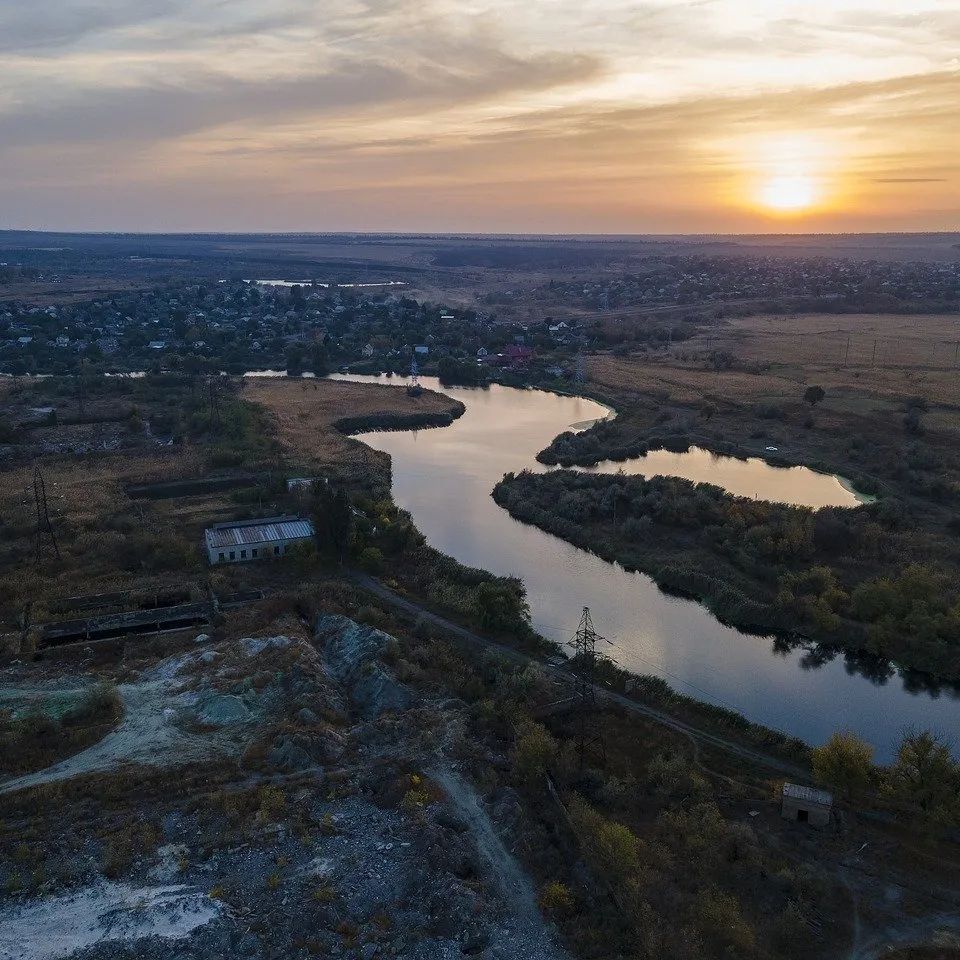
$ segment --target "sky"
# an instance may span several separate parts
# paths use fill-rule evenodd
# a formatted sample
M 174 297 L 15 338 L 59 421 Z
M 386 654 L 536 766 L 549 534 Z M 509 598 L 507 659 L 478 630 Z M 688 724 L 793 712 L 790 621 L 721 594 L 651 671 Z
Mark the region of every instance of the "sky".
M 0 228 L 73 230 L 604 233 L 673 233 L 923 231 L 960 230 L 960 0 L 338 0 L 0 0 Z

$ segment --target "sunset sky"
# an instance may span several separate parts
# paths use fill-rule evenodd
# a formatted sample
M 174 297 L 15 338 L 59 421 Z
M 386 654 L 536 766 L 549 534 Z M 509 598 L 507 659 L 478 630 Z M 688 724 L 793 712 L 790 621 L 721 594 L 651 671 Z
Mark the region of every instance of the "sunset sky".
M 960 0 L 323 0 L 0 0 L 0 228 L 99 230 L 425 231 L 635 233 L 960 230 Z

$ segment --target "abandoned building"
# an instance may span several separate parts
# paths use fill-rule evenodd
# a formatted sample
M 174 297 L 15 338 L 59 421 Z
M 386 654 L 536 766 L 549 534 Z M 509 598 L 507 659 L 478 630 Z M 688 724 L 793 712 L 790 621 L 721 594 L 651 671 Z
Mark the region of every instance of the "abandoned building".
M 272 518 L 218 523 L 205 530 L 205 544 L 210 564 L 243 562 L 282 556 L 290 545 L 310 540 L 315 532 L 311 521 L 295 516 L 282 516 Z
M 788 782 L 783 785 L 782 818 L 809 824 L 816 827 L 823 827 L 829 824 L 832 810 L 833 798 L 829 792 Z

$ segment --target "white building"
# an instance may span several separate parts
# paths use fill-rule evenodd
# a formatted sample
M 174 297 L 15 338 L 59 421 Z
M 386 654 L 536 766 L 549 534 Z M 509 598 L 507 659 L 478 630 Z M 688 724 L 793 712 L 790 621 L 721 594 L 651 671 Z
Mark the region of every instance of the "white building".
M 829 792 L 806 786 L 785 782 L 782 791 L 782 818 L 808 824 L 818 827 L 824 827 L 830 823 L 833 801 L 833 797 Z
M 264 519 L 219 523 L 205 530 L 205 544 L 210 564 L 241 562 L 283 556 L 289 545 L 310 540 L 315 534 L 312 522 L 292 515 Z

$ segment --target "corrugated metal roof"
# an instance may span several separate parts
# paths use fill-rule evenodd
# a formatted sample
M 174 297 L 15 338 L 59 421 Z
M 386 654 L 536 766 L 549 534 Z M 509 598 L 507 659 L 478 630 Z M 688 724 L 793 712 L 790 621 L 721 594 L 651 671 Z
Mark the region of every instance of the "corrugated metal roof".
M 214 528 L 205 530 L 207 545 L 216 549 L 224 547 L 308 538 L 314 535 L 313 525 L 309 520 L 285 518 L 274 521 L 252 522 L 247 521 L 233 525 L 219 524 Z
M 799 800 L 804 802 L 818 804 L 826 806 L 832 805 L 833 798 L 831 793 L 811 787 L 790 783 L 784 783 L 783 792 L 783 797 Z

